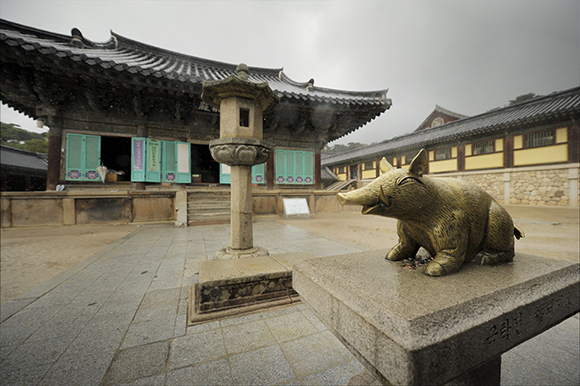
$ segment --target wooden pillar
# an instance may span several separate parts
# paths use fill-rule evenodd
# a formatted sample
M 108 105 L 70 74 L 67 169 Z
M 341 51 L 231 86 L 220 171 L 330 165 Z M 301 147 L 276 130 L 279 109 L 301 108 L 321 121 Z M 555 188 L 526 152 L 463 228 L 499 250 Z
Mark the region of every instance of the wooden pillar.
M 61 157 L 62 135 L 62 127 L 52 121 L 48 135 L 48 164 L 46 189 L 47 191 L 56 190 L 56 187 L 59 183 L 60 177 Z
M 505 137 L 504 138 L 504 144 L 503 148 L 504 154 L 504 168 L 509 168 L 513 167 L 513 136 L 509 135 Z
M 458 171 L 464 171 L 465 169 L 465 146 L 463 145 L 458 145 L 457 148 L 457 152 L 458 162 L 457 160 L 458 167 Z
M 319 151 L 315 151 L 314 158 L 314 175 L 315 189 L 317 190 L 321 190 L 322 188 L 321 173 L 321 155 Z
M 568 162 L 572 163 L 576 163 L 580 161 L 580 126 L 577 122 L 573 122 L 568 128 Z

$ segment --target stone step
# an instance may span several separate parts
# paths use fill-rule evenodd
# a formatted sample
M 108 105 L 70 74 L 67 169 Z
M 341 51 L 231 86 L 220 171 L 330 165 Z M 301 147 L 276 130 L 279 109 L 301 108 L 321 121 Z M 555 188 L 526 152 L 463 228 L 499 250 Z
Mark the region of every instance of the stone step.
M 223 197 L 218 197 L 220 196 L 216 197 L 188 197 L 188 202 L 190 203 L 203 202 L 227 202 L 231 201 L 229 196 Z
M 231 214 L 232 213 L 228 210 L 222 210 L 202 211 L 189 211 L 188 209 L 187 213 L 190 217 L 195 216 L 228 216 L 228 218 Z
M 188 194 L 188 224 L 193 225 L 226 224 L 230 222 L 231 205 L 229 192 L 217 192 L 197 192 Z
M 217 210 L 221 211 L 226 210 L 230 210 L 231 206 L 229 202 L 225 203 L 218 203 L 198 204 L 188 205 L 188 209 L 191 210 L 198 211 L 206 211 Z
M 231 194 L 227 193 L 207 192 L 198 192 L 194 193 L 189 193 L 188 196 L 188 200 L 207 199 L 221 199 L 221 198 L 230 200 L 229 199 Z

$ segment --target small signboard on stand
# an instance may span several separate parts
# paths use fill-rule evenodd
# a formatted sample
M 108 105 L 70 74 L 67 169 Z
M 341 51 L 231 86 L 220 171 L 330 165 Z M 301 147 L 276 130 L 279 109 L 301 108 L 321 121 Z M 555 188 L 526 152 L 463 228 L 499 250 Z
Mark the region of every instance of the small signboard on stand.
M 284 214 L 283 218 L 309 218 L 310 214 L 308 204 L 305 198 L 294 198 L 296 199 L 283 198 Z

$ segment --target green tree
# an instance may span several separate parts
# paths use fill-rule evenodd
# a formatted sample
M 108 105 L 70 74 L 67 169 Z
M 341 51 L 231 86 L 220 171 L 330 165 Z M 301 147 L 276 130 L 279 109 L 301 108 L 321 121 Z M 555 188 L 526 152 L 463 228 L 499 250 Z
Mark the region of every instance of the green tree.
M 330 147 L 325 152 L 325 153 L 330 154 L 338 154 L 342 153 L 358 148 L 362 147 L 367 146 L 366 144 L 355 142 L 351 142 L 346 145 L 338 144 L 337 144 Z
M 48 149 L 47 133 L 36 133 L 21 129 L 19 125 L 10 123 L 6 123 L 0 122 L 0 138 L 2 145 L 34 152 L 46 153 Z
M 528 93 L 516 97 L 515 99 L 509 101 L 509 106 L 526 101 L 537 98 L 543 96 L 541 95 L 537 95 L 533 93 Z

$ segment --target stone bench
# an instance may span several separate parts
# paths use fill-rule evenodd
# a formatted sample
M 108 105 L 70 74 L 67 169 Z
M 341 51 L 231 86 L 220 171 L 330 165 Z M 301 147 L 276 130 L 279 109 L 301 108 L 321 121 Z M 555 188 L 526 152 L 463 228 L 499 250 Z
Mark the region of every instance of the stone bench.
M 580 264 L 517 253 L 513 263 L 501 266 L 479 266 L 470 264 L 463 266 L 459 273 L 439 278 L 428 277 L 419 270 L 407 270 L 398 263 L 384 260 L 387 250 L 374 251 L 309 260 L 295 266 L 293 270 L 293 286 L 303 300 L 320 319 L 383 384 L 424 385 L 460 384 L 465 385 L 500 384 L 501 354 L 579 312 L 580 280 Z

